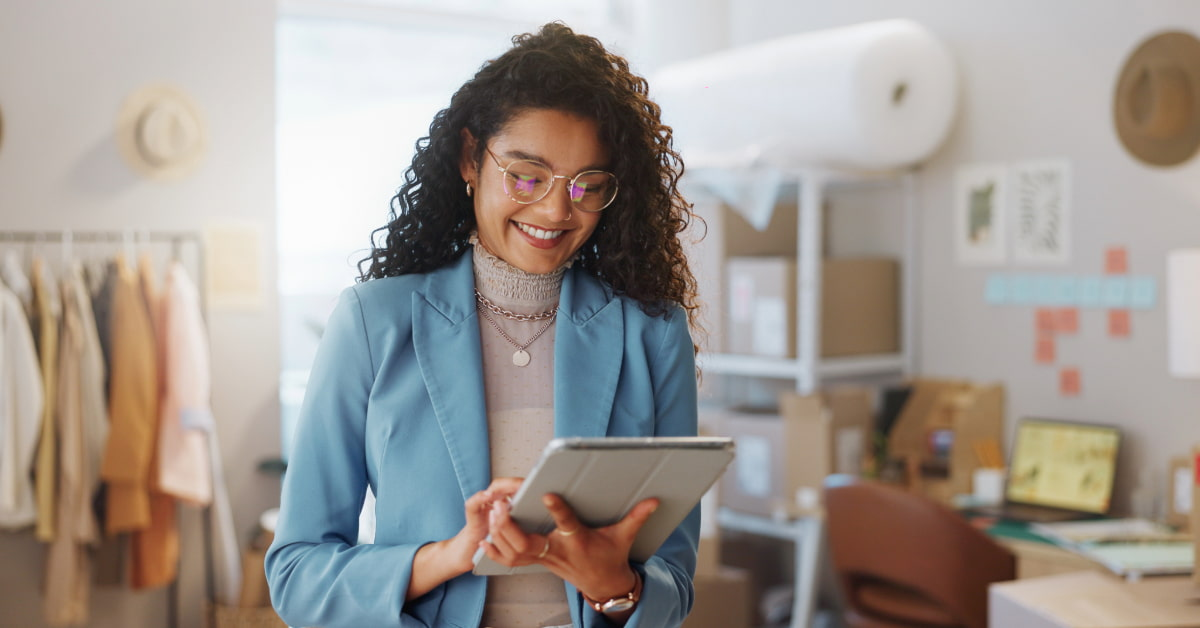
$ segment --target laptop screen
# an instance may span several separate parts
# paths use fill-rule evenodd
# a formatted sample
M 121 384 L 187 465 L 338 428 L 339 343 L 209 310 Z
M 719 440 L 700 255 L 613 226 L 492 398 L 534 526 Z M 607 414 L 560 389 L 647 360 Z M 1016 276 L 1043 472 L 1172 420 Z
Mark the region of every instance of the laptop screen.
M 1117 428 L 1105 426 L 1038 419 L 1023 419 L 1018 426 L 1010 462 L 1006 498 L 1010 501 L 1101 514 L 1108 512 L 1115 477 L 1120 434 Z

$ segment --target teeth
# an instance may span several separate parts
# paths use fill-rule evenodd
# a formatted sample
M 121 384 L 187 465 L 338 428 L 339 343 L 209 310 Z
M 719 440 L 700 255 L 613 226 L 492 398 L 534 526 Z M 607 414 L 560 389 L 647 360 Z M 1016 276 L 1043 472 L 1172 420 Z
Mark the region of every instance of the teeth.
M 565 231 L 559 230 L 547 231 L 521 223 L 516 223 L 518 228 L 525 233 L 539 239 L 547 240 L 559 237 Z

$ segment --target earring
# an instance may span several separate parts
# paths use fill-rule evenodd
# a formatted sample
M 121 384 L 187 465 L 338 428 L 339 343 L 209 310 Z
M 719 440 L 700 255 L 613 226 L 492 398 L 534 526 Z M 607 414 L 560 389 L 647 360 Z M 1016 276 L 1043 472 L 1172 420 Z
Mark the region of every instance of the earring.
M 466 184 L 466 193 L 468 197 L 472 197 L 473 195 L 473 188 L 469 180 Z

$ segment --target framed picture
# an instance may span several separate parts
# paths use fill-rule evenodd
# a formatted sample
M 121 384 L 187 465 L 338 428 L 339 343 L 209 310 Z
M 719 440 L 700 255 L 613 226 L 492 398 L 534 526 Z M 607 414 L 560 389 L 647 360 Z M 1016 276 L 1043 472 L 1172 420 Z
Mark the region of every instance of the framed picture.
M 1008 179 L 1008 169 L 1002 164 L 978 164 L 960 167 L 956 173 L 955 182 L 954 220 L 955 244 L 959 262 L 963 264 L 979 265 L 1004 263 L 1006 256 L 1005 209 L 1007 205 L 1006 195 Z
M 1069 261 L 1071 249 L 1071 170 L 1069 162 L 1062 160 L 1020 162 L 1011 169 L 1014 242 L 1014 260 L 1023 263 L 1041 263 L 1062 264 Z
M 1194 506 L 1193 501 L 1193 473 L 1192 460 L 1187 457 L 1178 457 L 1170 459 L 1168 481 L 1169 491 L 1167 497 L 1166 520 L 1168 524 L 1185 531 L 1189 528 L 1191 510 Z

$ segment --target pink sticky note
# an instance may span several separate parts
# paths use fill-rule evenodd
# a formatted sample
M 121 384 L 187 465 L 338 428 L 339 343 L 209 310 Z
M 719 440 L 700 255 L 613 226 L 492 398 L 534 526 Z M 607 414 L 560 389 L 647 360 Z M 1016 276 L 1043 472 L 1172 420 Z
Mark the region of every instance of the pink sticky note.
M 1039 334 L 1036 341 L 1035 356 L 1035 361 L 1040 364 L 1049 364 L 1054 362 L 1056 345 L 1053 336 L 1048 334 Z
M 1057 309 L 1057 320 L 1056 329 L 1058 333 L 1069 334 L 1075 334 L 1078 330 L 1078 308 L 1072 307 L 1066 307 Z
M 1106 249 L 1105 256 L 1105 274 L 1124 274 L 1128 272 L 1127 249 L 1122 246 L 1117 246 Z
M 1054 309 L 1048 308 L 1038 308 L 1035 313 L 1036 321 L 1036 331 L 1039 335 L 1052 334 L 1056 331 L 1057 323 L 1057 317 Z
M 1060 372 L 1060 391 L 1063 396 L 1079 396 L 1081 388 L 1080 373 L 1078 367 L 1064 367 Z
M 1131 336 L 1131 328 L 1130 311 L 1126 309 L 1110 309 L 1108 312 L 1108 320 L 1109 336 L 1114 337 L 1124 338 Z

